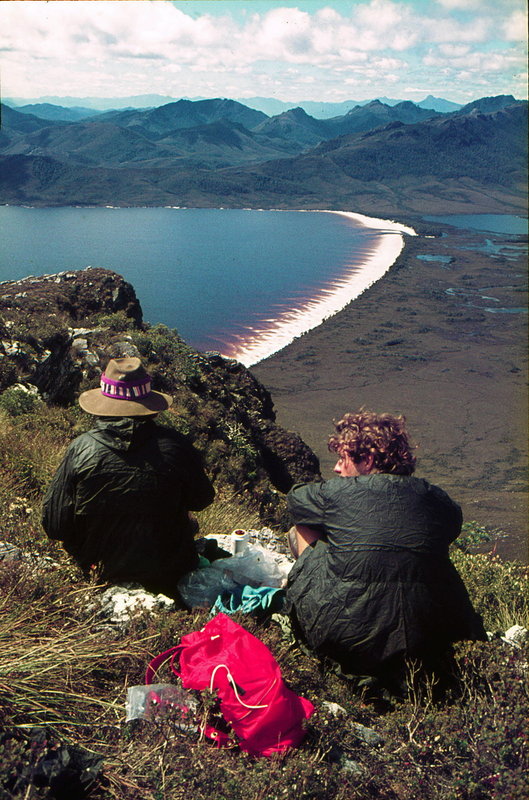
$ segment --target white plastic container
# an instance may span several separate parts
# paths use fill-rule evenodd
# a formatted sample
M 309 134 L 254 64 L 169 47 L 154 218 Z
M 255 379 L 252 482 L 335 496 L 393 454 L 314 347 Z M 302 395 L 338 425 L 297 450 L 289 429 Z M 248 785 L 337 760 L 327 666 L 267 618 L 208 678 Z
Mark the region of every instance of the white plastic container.
M 235 529 L 231 534 L 231 551 L 233 555 L 244 553 L 247 549 L 248 544 L 249 540 L 249 533 L 242 529 Z

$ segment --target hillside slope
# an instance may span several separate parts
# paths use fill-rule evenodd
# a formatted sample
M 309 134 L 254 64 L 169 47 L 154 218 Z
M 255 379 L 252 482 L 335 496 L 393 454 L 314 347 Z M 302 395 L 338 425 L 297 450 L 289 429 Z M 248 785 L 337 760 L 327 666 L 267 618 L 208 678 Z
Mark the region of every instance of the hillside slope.
M 389 110 L 410 119 L 417 114 L 427 114 L 429 119 L 412 123 L 393 118 L 388 125 L 327 140 L 308 151 L 284 159 L 285 152 L 305 150 L 327 127 L 361 120 L 356 114 L 373 113 L 361 107 L 336 120 L 314 120 L 299 109 L 258 123 L 252 132 L 237 121 L 210 118 L 205 124 L 166 129 L 175 119 L 149 127 L 144 122 L 153 112 L 124 112 L 98 116 L 97 121 L 54 125 L 42 120 L 40 129 L 35 127 L 37 118 L 11 111 L 0 137 L 1 168 L 0 202 L 13 204 L 54 205 L 134 205 L 243 206 L 309 208 L 355 208 L 379 214 L 418 213 L 458 213 L 472 206 L 474 212 L 526 210 L 527 140 L 527 104 L 502 97 L 471 104 L 467 113 L 437 114 L 402 103 Z M 196 109 L 185 106 L 189 124 L 196 123 Z M 387 108 L 378 102 L 376 109 L 387 119 Z M 132 124 L 123 126 L 123 113 Z M 157 108 L 162 117 L 169 112 Z

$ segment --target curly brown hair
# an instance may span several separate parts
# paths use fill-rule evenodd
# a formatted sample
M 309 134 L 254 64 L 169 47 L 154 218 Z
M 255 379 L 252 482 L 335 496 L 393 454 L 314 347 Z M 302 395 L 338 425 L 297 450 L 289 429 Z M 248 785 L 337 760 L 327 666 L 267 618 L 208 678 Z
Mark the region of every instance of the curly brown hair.
M 410 442 L 405 426 L 406 420 L 404 416 L 395 416 L 367 411 L 362 408 L 356 414 L 346 413 L 342 419 L 335 423 L 336 433 L 329 438 L 328 449 L 340 455 L 348 454 L 356 464 L 371 455 L 374 457 L 373 471 L 403 475 L 410 475 L 414 472 L 416 460 L 412 452 L 415 448 Z

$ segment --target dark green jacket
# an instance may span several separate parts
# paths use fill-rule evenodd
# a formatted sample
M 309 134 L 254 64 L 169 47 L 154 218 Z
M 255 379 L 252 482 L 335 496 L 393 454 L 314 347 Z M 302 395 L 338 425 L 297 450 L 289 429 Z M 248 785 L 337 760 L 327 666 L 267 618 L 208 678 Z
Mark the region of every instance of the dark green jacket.
M 100 565 L 102 579 L 111 582 L 139 582 L 149 590 L 174 595 L 178 579 L 198 564 L 188 510 L 202 510 L 213 500 L 214 490 L 203 469 L 199 455 L 183 436 L 172 430 L 160 427 L 151 418 L 98 418 L 94 427 L 71 443 L 46 494 L 44 502 L 43 527 L 50 538 L 60 540 L 85 572 L 93 565 Z
M 484 639 L 485 635 L 480 617 L 474 612 L 463 583 L 448 556 L 448 547 L 461 531 L 462 516 L 460 508 L 441 489 L 415 477 L 382 474 L 355 477 L 338 477 L 326 481 L 295 486 L 287 497 L 293 523 L 314 527 L 322 533 L 323 539 L 305 550 L 292 569 L 287 590 L 287 606 L 307 643 L 318 652 L 336 658 L 349 672 L 375 674 L 385 665 L 406 657 L 425 658 L 442 653 L 451 642 L 463 639 Z

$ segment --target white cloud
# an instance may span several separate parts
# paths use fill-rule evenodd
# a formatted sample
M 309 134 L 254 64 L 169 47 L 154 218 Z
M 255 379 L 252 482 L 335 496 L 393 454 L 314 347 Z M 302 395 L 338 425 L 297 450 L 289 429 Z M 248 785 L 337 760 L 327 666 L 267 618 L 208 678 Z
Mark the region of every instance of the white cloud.
M 193 96 L 226 95 L 228 88 L 240 86 L 240 92 L 261 93 L 266 90 L 294 100 L 292 93 L 310 86 L 317 99 L 320 87 L 347 100 L 342 76 L 352 75 L 359 86 L 363 76 L 384 95 L 384 83 L 426 83 L 425 66 L 442 75 L 445 66 L 452 77 L 455 69 L 476 69 L 486 63 L 486 51 L 493 51 L 487 72 L 523 71 L 518 50 L 501 51 L 498 39 L 515 43 L 524 38 L 526 15 L 521 0 L 504 0 L 495 4 L 486 0 L 408 0 L 358 0 L 333 8 L 324 4 L 312 13 L 295 8 L 295 0 L 271 0 L 267 13 L 252 12 L 252 0 L 245 0 L 250 13 L 236 17 L 217 14 L 214 2 L 204 2 L 204 13 L 186 13 L 186 3 L 174 4 L 165 0 L 84 0 L 43 3 L 32 0 L 2 1 L 3 77 L 4 94 L 24 96 L 43 94 L 97 94 L 108 96 L 151 92 Z
M 359 6 L 357 16 L 359 21 L 365 28 L 370 29 L 379 33 L 392 33 L 403 22 L 403 18 L 409 15 L 409 6 L 401 3 L 400 5 L 390 0 L 372 0 L 369 4 Z
M 341 19 L 340 15 L 336 10 L 332 8 L 327 6 L 318 10 L 315 15 L 318 22 L 337 22 Z
M 473 10 L 478 8 L 483 5 L 483 0 L 436 0 L 440 5 L 449 10 Z
M 444 56 L 448 58 L 454 58 L 466 56 L 470 51 L 470 46 L 467 44 L 461 44 L 443 43 L 439 45 L 438 51 Z
M 420 36 L 420 31 L 411 6 L 405 3 L 392 2 L 392 0 L 373 0 L 369 3 L 358 7 L 357 16 L 358 22 L 361 27 L 361 36 L 366 42 L 365 49 L 393 49 L 399 51 L 411 48 L 418 40 Z
M 224 44 L 236 31 L 236 26 L 224 20 L 219 26 L 213 18 L 206 15 L 194 20 L 164 0 L 155 0 L 151 2 L 111 2 L 107 0 L 79 0 L 75 2 L 28 2 L 11 2 L 4 17 L 4 24 L 10 46 L 36 54 L 58 54 L 66 58 L 82 57 L 86 55 L 112 57 L 117 50 L 134 55 L 153 52 L 166 57 L 175 55 L 174 47 L 178 47 L 184 50 L 211 48 Z
M 512 13 L 505 21 L 503 25 L 503 33 L 505 38 L 509 41 L 518 41 L 527 42 L 528 30 L 528 15 L 526 10 L 517 10 Z
M 516 53 L 510 52 L 470 52 L 452 57 L 447 60 L 446 56 L 431 50 L 423 59 L 424 65 L 428 67 L 439 68 L 443 67 L 449 70 L 453 77 L 458 76 L 460 80 L 467 80 L 471 74 L 475 80 L 480 76 L 490 81 L 493 74 L 503 72 L 510 74 L 518 70 L 520 66 L 520 60 Z
M 423 33 L 425 40 L 431 42 L 447 42 L 452 43 L 456 42 L 483 43 L 489 40 L 492 32 L 493 24 L 491 18 L 482 18 L 478 17 L 465 24 L 461 23 L 454 19 L 446 18 L 441 20 L 437 19 L 431 19 L 425 23 Z
M 258 53 L 265 56 L 269 59 L 279 58 L 288 61 L 303 60 L 311 50 L 311 20 L 310 15 L 295 8 L 278 8 L 271 11 L 263 17 L 254 17 L 252 28 L 251 42 L 254 54 Z M 242 47 L 246 50 L 250 43 L 247 38 Z

